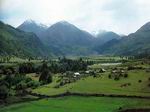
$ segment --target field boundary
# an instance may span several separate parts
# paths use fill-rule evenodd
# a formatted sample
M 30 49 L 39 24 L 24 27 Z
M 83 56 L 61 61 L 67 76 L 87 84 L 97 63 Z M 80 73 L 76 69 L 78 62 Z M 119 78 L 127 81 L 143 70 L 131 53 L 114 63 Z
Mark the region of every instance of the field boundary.
M 117 112 L 150 112 L 150 109 L 146 108 L 148 109 L 140 108 L 138 109 L 127 109 L 119 111 Z
M 146 99 L 150 99 L 150 96 L 142 96 L 128 95 L 124 95 L 110 94 L 99 94 L 101 93 L 97 94 L 93 93 L 94 94 L 90 93 L 82 93 L 68 92 L 63 93 L 55 95 L 45 95 L 36 93 L 28 92 L 27 93 L 27 94 L 39 97 L 40 98 L 56 98 L 68 96 L 75 96 L 90 97 L 112 97 L 116 98 L 114 97 L 119 98 L 135 98 Z

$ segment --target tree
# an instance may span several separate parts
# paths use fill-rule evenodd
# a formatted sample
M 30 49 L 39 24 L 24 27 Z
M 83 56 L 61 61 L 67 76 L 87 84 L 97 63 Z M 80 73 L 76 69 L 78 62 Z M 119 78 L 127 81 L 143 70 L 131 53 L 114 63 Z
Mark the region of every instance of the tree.
M 44 62 L 42 66 L 41 73 L 39 80 L 41 82 L 44 84 L 51 83 L 52 81 L 52 77 L 50 73 L 49 69 L 46 62 Z
M 33 63 L 22 63 L 24 64 L 20 64 L 19 67 L 19 73 L 31 73 L 35 72 L 35 69 Z
M 4 81 L 3 80 L 0 84 L 0 99 L 4 100 L 8 97 L 9 93 L 8 83 Z
M 18 95 L 25 95 L 24 91 L 27 89 L 27 84 L 26 83 L 22 81 L 23 82 L 18 83 L 16 86 L 16 91 Z

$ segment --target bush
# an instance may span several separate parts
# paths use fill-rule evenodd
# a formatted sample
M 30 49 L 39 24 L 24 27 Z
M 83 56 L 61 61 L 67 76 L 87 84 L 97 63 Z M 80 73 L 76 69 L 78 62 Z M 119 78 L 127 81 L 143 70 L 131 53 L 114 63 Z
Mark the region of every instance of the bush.
M 20 64 L 19 67 L 19 73 L 31 73 L 35 72 L 35 69 L 33 64 L 31 63 L 22 63 L 24 64 Z
M 40 83 L 36 81 L 31 81 L 27 83 L 27 87 L 30 87 L 34 89 L 40 86 Z
M 25 82 L 27 83 L 33 80 L 29 77 L 25 77 Z
M 119 77 L 115 77 L 114 80 L 116 80 L 116 81 L 120 79 Z
M 5 85 L 1 85 L 0 88 L 0 99 L 3 99 L 4 100 L 8 97 L 9 93 L 9 88 Z
M 18 90 L 25 90 L 27 88 L 27 84 L 26 83 L 22 81 L 23 82 L 21 82 L 17 84 L 15 89 Z
M 127 78 L 128 76 L 128 74 L 126 72 L 124 75 L 124 78 Z
M 128 66 L 127 70 L 128 69 L 129 70 L 133 70 L 136 69 L 132 66 Z
M 137 81 L 140 83 L 143 81 L 141 80 Z
M 111 79 L 111 74 L 110 75 L 109 73 L 108 78 Z

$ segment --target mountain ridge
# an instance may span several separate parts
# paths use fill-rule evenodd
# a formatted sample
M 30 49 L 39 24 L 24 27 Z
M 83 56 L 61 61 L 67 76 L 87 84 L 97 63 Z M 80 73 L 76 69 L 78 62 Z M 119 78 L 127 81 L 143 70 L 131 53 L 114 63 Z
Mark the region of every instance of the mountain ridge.
M 3 55 L 7 54 L 8 55 L 26 56 L 46 56 L 50 54 L 51 53 L 47 53 L 48 50 L 47 49 L 40 40 L 34 33 L 28 33 L 21 30 L 15 28 L 2 22 L 0 22 L 0 46 L 1 44 L 0 50 L 0 54 Z

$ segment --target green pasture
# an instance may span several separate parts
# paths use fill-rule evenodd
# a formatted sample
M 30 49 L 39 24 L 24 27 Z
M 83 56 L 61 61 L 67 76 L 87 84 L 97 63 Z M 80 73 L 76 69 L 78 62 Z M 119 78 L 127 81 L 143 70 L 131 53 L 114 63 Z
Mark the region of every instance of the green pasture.
M 16 104 L 2 108 L 0 108 L 0 112 L 35 112 L 33 111 L 40 112 L 117 112 L 121 106 L 122 109 L 129 108 L 138 108 L 143 107 L 141 108 L 146 108 L 150 107 L 150 101 L 146 99 L 137 99 L 121 98 L 117 98 L 99 97 L 77 97 L 69 96 L 71 97 L 54 98 L 56 99 L 50 98 L 52 99 L 44 99 L 42 100 L 29 102 Z

